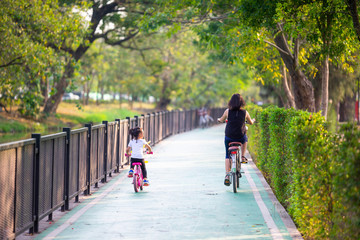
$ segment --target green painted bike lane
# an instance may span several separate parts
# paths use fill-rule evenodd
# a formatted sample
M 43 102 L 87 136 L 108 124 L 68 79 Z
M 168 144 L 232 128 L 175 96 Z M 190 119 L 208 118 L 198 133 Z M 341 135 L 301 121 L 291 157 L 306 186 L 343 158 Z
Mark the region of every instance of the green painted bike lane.
M 277 203 L 252 162 L 243 166 L 244 175 L 240 180 L 240 187 L 235 195 L 232 191 L 232 186 L 228 187 L 224 186 L 224 124 L 207 129 L 198 129 L 168 138 L 154 147 L 154 154 L 147 163 L 148 175 L 151 185 L 139 193 L 135 193 L 130 179 L 126 177 L 127 171 L 123 171 L 80 204 L 36 237 L 38 239 L 209 239 L 301 239 L 300 235 L 280 205 Z

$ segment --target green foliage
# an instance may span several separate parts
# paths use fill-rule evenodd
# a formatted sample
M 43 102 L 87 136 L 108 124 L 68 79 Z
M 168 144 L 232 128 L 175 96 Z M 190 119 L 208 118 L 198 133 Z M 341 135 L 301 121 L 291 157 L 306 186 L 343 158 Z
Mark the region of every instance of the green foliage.
M 335 172 L 333 180 L 334 212 L 333 216 L 334 226 L 332 230 L 332 235 L 334 239 L 360 239 L 360 140 L 360 131 L 358 127 L 352 123 L 348 123 L 340 128 L 341 140 L 335 156 L 335 159 L 333 167 L 333 171 Z
M 210 59 L 208 53 L 202 53 L 195 44 L 198 40 L 197 35 L 189 31 L 168 38 L 165 33 L 155 35 L 145 43 L 141 41 L 136 41 L 136 45 L 140 48 L 152 46 L 149 50 L 140 52 L 106 46 L 106 51 L 102 50 L 104 47 L 103 43 L 97 42 L 91 46 L 81 61 L 81 68 L 76 79 L 76 84 L 78 88 L 91 85 L 92 91 L 127 94 L 133 98 L 146 99 L 150 96 L 154 97 L 156 101 L 167 100 L 171 105 L 182 108 L 201 107 L 207 104 L 213 106 L 220 105 L 228 99 L 228 93 L 234 91 L 244 91 L 252 77 L 252 72 L 247 70 L 242 64 L 228 66 L 217 59 Z
M 64 6 L 60 7 L 57 0 L 44 1 L 36 0 L 30 2 L 22 0 L 17 1 L 5 0 L 0 2 L 0 31 L 2 36 L 0 39 L 0 82 L 1 104 L 6 106 L 19 105 L 19 112 L 26 117 L 37 118 L 43 98 L 40 86 L 49 81 L 57 82 L 55 76 L 59 70 L 61 71 L 66 55 L 56 52 L 65 47 L 73 48 L 80 44 L 79 36 L 86 33 L 83 30 L 83 21 L 81 16 L 72 12 L 73 8 Z M 81 10 L 82 6 L 87 5 L 83 2 L 79 3 L 78 10 Z M 68 40 L 65 42 L 65 36 Z
M 251 117 L 256 119 L 256 120 L 253 126 L 249 126 L 248 129 L 248 133 L 249 137 L 248 146 L 249 151 L 252 153 L 252 157 L 253 159 L 259 167 L 260 168 L 261 164 L 261 160 L 259 160 L 259 155 L 261 147 L 259 143 L 260 136 L 261 132 L 261 128 L 258 126 L 261 113 L 263 109 L 262 108 L 258 106 L 253 104 L 246 105 L 246 109 L 249 113 Z
M 332 224 L 333 201 L 332 196 L 332 175 L 335 152 L 334 151 L 338 144 L 336 136 L 328 132 L 324 118 L 319 114 L 310 115 L 310 113 L 303 112 L 300 116 L 296 117 L 292 120 L 291 127 L 289 131 L 290 139 L 289 145 L 292 155 L 292 170 L 293 174 L 292 178 L 293 182 L 290 186 L 291 193 L 289 210 L 295 222 L 297 222 L 300 231 L 307 237 L 313 237 L 321 239 L 325 239 L 329 238 Z
M 265 175 L 280 202 L 286 207 L 299 229 L 306 239 L 358 239 L 359 235 L 360 213 L 359 215 L 360 203 L 359 182 L 360 130 L 354 125 L 344 125 L 339 133 L 329 131 L 329 125 L 319 113 L 313 114 L 307 112 L 271 107 L 263 109 L 256 106 L 248 106 L 249 113 L 257 119 L 258 123 L 249 127 L 249 149 L 254 156 L 256 163 Z
M 288 185 L 292 183 L 291 177 L 291 173 L 292 163 L 287 159 L 290 159 L 290 150 L 288 146 L 290 139 L 288 132 L 291 125 L 291 119 L 296 115 L 296 111 L 292 109 L 274 108 L 271 112 L 268 119 L 269 123 L 269 140 L 270 144 L 268 147 L 268 159 L 269 171 L 271 182 L 273 187 L 278 190 L 277 195 L 280 202 L 286 203 L 286 201 L 290 195 L 289 189 Z

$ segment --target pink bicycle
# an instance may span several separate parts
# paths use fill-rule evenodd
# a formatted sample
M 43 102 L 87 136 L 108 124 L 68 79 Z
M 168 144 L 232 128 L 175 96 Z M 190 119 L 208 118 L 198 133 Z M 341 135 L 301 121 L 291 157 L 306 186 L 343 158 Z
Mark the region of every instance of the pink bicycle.
M 134 162 L 136 163 L 133 163 L 134 169 L 133 178 L 133 182 L 134 190 L 135 192 L 139 192 L 139 188 L 142 192 L 143 188 L 143 176 L 142 172 L 141 167 L 142 164 L 138 162 Z
M 143 174 L 141 168 L 142 163 L 138 162 L 134 162 L 132 165 L 134 166 L 133 178 L 133 182 L 134 190 L 135 192 L 139 192 L 139 188 L 141 191 L 143 190 L 144 182 Z M 148 154 L 153 154 L 153 152 L 145 152 Z M 132 155 L 125 154 L 125 156 L 129 157 Z M 147 162 L 146 160 L 145 163 Z

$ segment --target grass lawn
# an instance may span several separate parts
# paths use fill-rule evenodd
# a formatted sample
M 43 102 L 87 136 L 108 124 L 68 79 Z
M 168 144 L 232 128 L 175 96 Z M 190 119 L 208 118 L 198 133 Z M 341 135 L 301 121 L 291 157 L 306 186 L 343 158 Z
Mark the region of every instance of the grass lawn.
M 32 132 L 40 133 L 43 135 L 59 132 L 61 132 L 63 127 L 70 127 L 74 129 L 82 127 L 87 123 L 99 124 L 103 121 L 107 121 L 111 122 L 118 118 L 123 120 L 127 117 L 133 117 L 136 115 L 140 115 L 144 113 L 153 111 L 154 106 L 150 104 L 138 103 L 134 103 L 133 108 L 137 110 L 131 110 L 127 104 L 123 103 L 120 109 L 119 103 L 109 103 L 97 105 L 93 104 L 86 106 L 82 106 L 80 110 L 75 103 L 62 102 L 59 106 L 55 115 L 38 122 L 10 115 L 3 112 L 0 115 L 0 143 L 19 140 L 22 139 L 29 138 Z
M 103 121 L 107 121 L 111 122 L 118 118 L 123 119 L 127 117 L 132 117 L 136 115 L 140 115 L 141 113 L 137 111 L 126 109 L 128 108 L 120 108 L 119 104 L 110 104 L 92 105 L 84 106 L 80 109 L 78 109 L 75 104 L 62 102 L 57 111 L 56 118 L 62 122 L 67 123 L 70 125 L 82 125 L 86 123 L 90 123 L 97 124 Z

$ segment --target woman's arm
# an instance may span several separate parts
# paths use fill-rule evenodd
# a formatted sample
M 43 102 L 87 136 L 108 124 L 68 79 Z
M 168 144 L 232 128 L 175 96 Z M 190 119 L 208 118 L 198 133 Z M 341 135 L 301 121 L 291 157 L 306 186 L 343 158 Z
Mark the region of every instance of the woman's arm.
M 228 109 L 226 109 L 223 114 L 222 117 L 217 119 L 218 122 L 224 122 L 228 117 Z
M 246 110 L 246 118 L 247 122 L 251 125 L 255 122 L 255 118 L 253 119 L 251 119 L 250 115 Z

